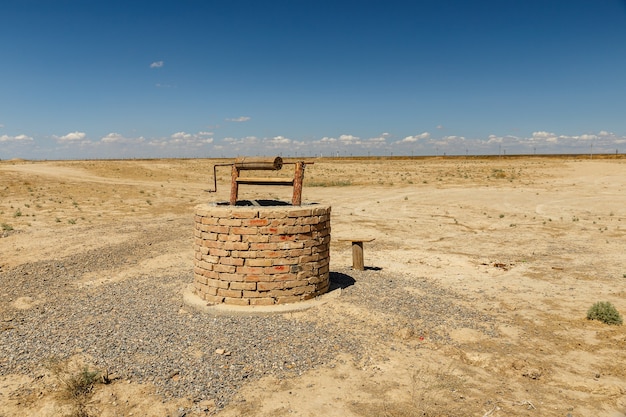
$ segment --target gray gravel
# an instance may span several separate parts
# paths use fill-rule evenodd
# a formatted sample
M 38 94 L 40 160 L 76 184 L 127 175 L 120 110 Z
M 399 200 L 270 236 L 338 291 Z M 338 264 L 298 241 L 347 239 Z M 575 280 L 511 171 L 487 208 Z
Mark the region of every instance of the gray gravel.
M 113 245 L 103 250 L 85 251 L 64 259 L 26 264 L 12 269 L 0 268 L 0 374 L 31 374 L 41 368 L 48 359 L 69 357 L 77 353 L 89 354 L 94 365 L 131 381 L 153 383 L 165 398 L 184 397 L 196 400 L 214 399 L 218 408 L 224 407 L 244 383 L 268 375 L 285 378 L 319 366 L 331 364 L 338 353 L 348 353 L 358 360 L 367 344 L 382 343 L 401 327 L 408 327 L 416 333 L 427 332 L 435 343 L 451 343 L 445 328 L 468 327 L 496 337 L 491 318 L 458 302 L 461 296 L 439 288 L 426 280 L 378 271 L 359 272 L 348 269 L 332 272 L 333 285 L 344 287 L 340 300 L 363 307 L 380 315 L 381 321 L 368 324 L 366 329 L 356 320 L 351 331 L 342 331 L 332 319 L 320 320 L 295 319 L 291 314 L 256 316 L 216 316 L 183 307 L 181 290 L 194 280 L 190 269 L 182 276 L 167 274 L 138 276 L 120 282 L 91 287 L 78 286 L 74 283 L 87 272 L 103 271 L 135 263 L 166 247 L 167 241 L 181 232 L 175 224 L 155 232 L 147 232 L 138 242 Z M 10 302 L 25 296 L 46 301 L 24 311 L 13 308 Z M 420 289 L 420 297 L 404 289 L 408 286 Z M 223 349 L 231 355 L 215 354 L 216 349 Z

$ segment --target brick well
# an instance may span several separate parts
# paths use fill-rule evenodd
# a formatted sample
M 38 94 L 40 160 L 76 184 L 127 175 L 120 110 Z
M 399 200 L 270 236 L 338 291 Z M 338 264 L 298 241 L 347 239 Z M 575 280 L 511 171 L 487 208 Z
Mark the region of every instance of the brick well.
M 290 303 L 310 299 L 327 292 L 329 285 L 330 214 L 331 206 L 311 205 L 293 206 L 289 205 L 241 206 L 213 204 L 196 205 L 195 214 L 194 249 L 195 253 L 194 272 L 194 292 L 208 302 L 216 304 L 221 303 L 236 305 L 269 305 Z

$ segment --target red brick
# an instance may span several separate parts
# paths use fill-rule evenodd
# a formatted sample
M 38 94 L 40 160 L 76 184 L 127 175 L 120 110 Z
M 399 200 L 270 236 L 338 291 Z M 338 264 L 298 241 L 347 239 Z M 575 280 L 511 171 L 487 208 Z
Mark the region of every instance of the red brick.
M 268 225 L 269 221 L 265 218 L 256 218 L 252 219 L 248 219 L 243 221 L 242 224 L 244 226 L 255 226 L 255 227 Z
M 292 241 L 296 240 L 296 235 L 273 235 L 268 237 L 269 238 L 269 242 L 279 242 Z
M 219 235 L 217 233 L 211 232 L 202 232 L 200 238 L 201 236 L 202 240 L 208 240 L 213 241 L 217 240 Z

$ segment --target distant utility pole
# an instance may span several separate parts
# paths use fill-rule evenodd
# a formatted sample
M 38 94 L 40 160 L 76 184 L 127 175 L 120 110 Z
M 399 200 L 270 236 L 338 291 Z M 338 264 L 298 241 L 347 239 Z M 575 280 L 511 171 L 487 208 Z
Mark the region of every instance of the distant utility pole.
M 593 143 L 591 143 L 590 146 L 590 159 L 592 159 L 593 153 Z

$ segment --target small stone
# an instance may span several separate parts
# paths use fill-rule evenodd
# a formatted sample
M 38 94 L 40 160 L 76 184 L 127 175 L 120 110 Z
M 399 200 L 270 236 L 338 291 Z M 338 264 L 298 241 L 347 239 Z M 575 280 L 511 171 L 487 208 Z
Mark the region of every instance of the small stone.
M 223 355 L 227 352 L 223 349 L 217 349 L 216 348 L 215 353 L 219 355 Z

